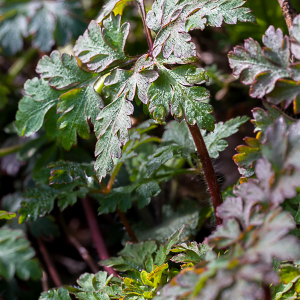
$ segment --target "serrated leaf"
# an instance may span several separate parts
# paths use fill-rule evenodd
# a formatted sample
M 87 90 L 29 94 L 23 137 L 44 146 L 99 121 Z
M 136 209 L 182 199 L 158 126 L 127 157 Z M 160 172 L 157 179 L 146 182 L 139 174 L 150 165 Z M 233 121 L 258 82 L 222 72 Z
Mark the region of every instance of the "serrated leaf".
M 23 280 L 27 280 L 30 278 L 36 280 L 40 279 L 42 276 L 42 272 L 37 261 L 33 259 L 35 253 L 29 242 L 25 237 L 24 231 L 20 230 L 15 230 L 0 228 L 0 275 L 7 280 L 11 280 L 15 273 L 17 273 L 18 277 Z
M 154 64 L 153 60 L 146 55 L 142 55 L 137 61 L 133 69 L 128 71 L 120 69 L 115 70 L 105 79 L 103 93 L 105 97 L 109 103 L 118 97 L 122 93 L 127 95 L 127 99 L 131 101 L 134 99 L 136 92 L 138 97 L 144 104 L 148 104 L 148 98 L 147 94 L 151 83 L 155 81 L 158 77 L 158 73 L 152 69 Z
M 57 107 L 57 112 L 61 114 L 57 120 L 57 124 L 59 131 L 57 135 L 62 142 L 63 147 L 68 150 L 73 146 L 77 144 L 77 134 L 81 137 L 86 139 L 89 138 L 90 129 L 88 122 L 89 118 L 95 124 L 96 117 L 104 105 L 100 96 L 94 89 L 94 85 L 99 76 L 98 77 L 93 74 L 80 69 L 75 58 L 66 54 L 60 55 L 58 51 L 53 51 L 50 56 L 44 56 L 40 61 L 37 67 L 37 72 L 40 73 L 42 78 L 47 78 L 50 86 L 60 89 L 64 89 L 63 93 L 60 97 Z M 64 90 L 69 87 L 67 91 Z
M 241 76 L 242 83 L 246 85 L 251 85 L 250 92 L 250 96 L 262 98 L 266 94 L 270 93 L 274 89 L 276 81 L 281 78 L 290 77 L 290 73 L 287 69 L 289 62 L 290 53 L 289 48 L 289 40 L 287 36 L 284 37 L 281 29 L 276 29 L 271 25 L 263 38 L 263 42 L 266 48 L 262 49 L 260 45 L 251 38 L 245 41 L 244 47 L 237 46 L 234 51 L 229 53 L 229 62 L 232 69 L 233 67 L 233 74 L 237 76 Z
M 54 289 L 47 292 L 43 292 L 40 297 L 39 300 L 71 300 L 71 298 L 67 289 L 62 287 L 57 290 L 54 290 Z
M 45 115 L 50 109 L 58 103 L 58 99 L 62 94 L 63 92 L 52 89 L 47 83 L 44 79 L 39 79 L 35 78 L 31 80 L 27 80 L 25 84 L 25 88 L 26 96 L 23 97 L 19 103 L 19 110 L 17 111 L 15 124 L 17 128 L 19 135 L 24 136 L 22 135 L 29 136 L 39 130 L 42 126 Z
M 131 126 L 131 121 L 129 115 L 133 114 L 133 107 L 131 103 L 125 99 L 125 95 L 122 95 L 103 109 L 100 113 L 95 124 L 95 131 L 98 141 L 96 145 L 95 154 L 97 158 L 95 165 L 95 169 L 97 176 L 100 181 L 113 167 L 113 162 L 112 157 L 119 158 L 121 157 L 121 145 L 125 145 L 129 141 L 128 130 Z
M 22 223 L 28 220 L 34 221 L 39 217 L 43 216 L 53 210 L 55 199 L 59 197 L 58 205 L 62 211 L 64 209 L 69 205 L 73 205 L 77 201 L 77 197 L 84 198 L 89 189 L 83 188 L 78 189 L 80 190 L 73 190 L 76 186 L 77 182 L 62 186 L 58 189 L 55 189 L 43 184 L 40 185 L 36 188 L 29 189 L 23 196 L 25 200 L 21 202 L 21 207 L 18 213 L 20 217 L 19 218 L 19 222 Z
M 146 268 L 145 265 L 148 258 L 150 256 L 156 251 L 157 247 L 155 241 L 147 241 L 136 244 L 126 243 L 125 248 L 118 253 L 118 257 L 103 260 L 99 263 L 103 266 L 107 266 L 112 267 L 117 270 L 123 272 L 129 270 L 136 270 L 140 271 Z
M 51 176 L 49 180 L 51 185 L 52 184 L 72 183 L 75 180 L 80 179 L 85 182 L 87 179 L 87 177 L 90 177 L 94 175 L 93 164 L 70 162 L 63 161 L 59 161 L 57 162 L 51 163 L 46 167 L 51 168 Z
M 150 87 L 148 93 L 149 101 L 150 99 L 149 111 L 153 113 L 153 118 L 161 122 L 163 120 L 170 110 L 172 115 L 178 120 L 180 121 L 185 118 L 190 125 L 194 125 L 196 121 L 200 128 L 206 129 L 210 131 L 214 129 L 214 118 L 210 114 L 213 110 L 212 106 L 208 104 L 209 93 L 205 88 L 198 86 L 194 86 L 194 77 L 189 75 L 198 71 L 194 66 L 180 66 L 173 70 L 170 70 L 159 64 L 159 77 Z M 205 76 L 198 76 L 199 83 L 205 82 Z
M 87 31 L 78 39 L 74 48 L 75 55 L 84 63 L 86 63 L 90 70 L 94 70 L 98 72 L 102 71 L 108 66 L 115 61 L 125 59 L 124 48 L 129 31 L 129 23 L 124 23 L 121 27 L 121 15 L 114 16 L 112 12 L 109 17 L 103 21 L 103 28 L 95 21 L 91 21 Z
M 204 244 L 198 244 L 195 242 L 190 242 L 188 243 L 183 243 L 171 249 L 171 252 L 176 253 L 180 252 L 181 253 L 174 256 L 170 259 L 174 262 L 179 263 L 190 263 L 195 264 L 205 260 L 206 253 L 211 250 L 211 248 Z
M 187 32 L 192 29 L 204 29 L 206 23 L 212 26 L 221 26 L 223 21 L 230 24 L 235 24 L 237 20 L 244 21 L 255 21 L 255 17 L 250 14 L 250 10 L 245 8 L 239 8 L 246 2 L 241 0 L 231 1 L 227 0 L 209 1 L 200 0 L 196 1 L 178 1 L 170 0 L 166 1 L 158 0 L 154 2 L 151 10 L 147 13 L 147 24 L 150 29 L 154 30 L 157 34 L 153 45 L 155 58 L 162 51 L 164 57 L 169 58 L 172 53 L 177 57 L 189 57 L 196 56 L 195 46 L 191 41 L 191 37 Z
M 224 139 L 232 135 L 238 131 L 239 126 L 243 124 L 249 120 L 249 118 L 245 116 L 241 117 L 238 117 L 234 119 L 232 119 L 226 122 L 225 123 L 221 122 L 215 125 L 215 128 L 213 132 L 211 132 L 204 136 L 204 140 L 208 151 L 211 158 L 218 158 L 219 156 L 219 152 L 223 151 L 227 148 L 228 144 Z
M 262 157 L 261 150 L 261 145 L 260 141 L 255 138 L 246 137 L 244 140 L 247 145 L 247 146 L 243 145 L 237 146 L 236 150 L 238 154 L 234 155 L 233 158 L 234 162 L 238 165 L 240 173 L 243 174 L 248 175 L 245 177 L 250 177 L 255 173 L 252 170 L 254 166 L 254 162 L 258 160 L 258 159 Z M 245 170 L 246 170 L 247 173 L 245 174 Z

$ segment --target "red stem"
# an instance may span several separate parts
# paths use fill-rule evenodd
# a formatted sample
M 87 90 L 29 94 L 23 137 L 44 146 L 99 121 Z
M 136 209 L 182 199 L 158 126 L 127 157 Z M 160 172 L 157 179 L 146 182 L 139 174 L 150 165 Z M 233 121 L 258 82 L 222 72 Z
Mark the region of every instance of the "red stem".
M 263 300 L 272 300 L 271 290 L 269 286 L 265 285 L 263 286 L 264 296 Z
M 223 203 L 222 196 L 219 185 L 213 166 L 209 155 L 204 141 L 199 128 L 197 124 L 193 125 L 188 125 L 188 126 L 196 146 L 199 157 L 201 161 L 206 180 L 211 196 L 215 212 L 216 213 L 218 207 Z M 217 225 L 222 224 L 222 220 L 216 215 L 216 221 Z
M 109 258 L 109 254 L 107 249 L 99 227 L 98 224 L 96 215 L 90 198 L 88 196 L 84 199 L 82 199 L 82 203 L 85 213 L 88 224 L 91 231 L 93 240 L 97 250 L 99 256 L 101 260 Z M 111 273 L 112 275 L 117 276 L 116 272 L 113 268 L 105 266 L 104 268 L 110 276 Z
M 43 258 L 44 261 L 47 267 L 53 281 L 56 286 L 58 287 L 62 286 L 62 284 L 58 274 L 50 258 L 49 254 L 45 245 L 42 239 L 38 238 L 37 240 L 40 252 L 42 254 Z
M 153 42 L 150 30 L 147 25 L 146 22 L 146 13 L 145 9 L 144 2 L 143 0 L 137 0 L 137 4 L 138 4 L 141 16 L 143 23 L 144 28 L 146 36 L 149 49 L 149 55 L 152 56 L 153 50 Z
M 117 208 L 117 210 L 116 210 L 124 226 L 129 237 L 133 243 L 138 243 L 138 240 L 127 219 L 124 213 L 122 212 Z

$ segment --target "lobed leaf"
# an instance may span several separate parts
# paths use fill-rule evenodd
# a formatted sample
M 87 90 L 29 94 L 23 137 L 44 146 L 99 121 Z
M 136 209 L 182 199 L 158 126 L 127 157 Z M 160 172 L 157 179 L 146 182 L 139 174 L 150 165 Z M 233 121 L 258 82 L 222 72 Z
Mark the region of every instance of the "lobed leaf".
M 191 37 L 187 32 L 193 29 L 204 29 L 205 24 L 212 26 L 220 27 L 223 21 L 229 24 L 236 24 L 237 20 L 244 22 L 249 21 L 255 22 L 254 16 L 250 14 L 250 10 L 246 8 L 240 8 L 246 1 L 238 0 L 233 1 L 225 0 L 212 0 L 206 1 L 202 0 L 194 1 L 181 1 L 167 0 L 169 1 L 156 0 L 153 4 L 152 9 L 148 12 L 146 21 L 149 28 L 155 31 L 157 34 L 153 45 L 154 49 L 153 53 L 156 58 L 162 51 L 164 58 L 169 58 L 172 53 L 177 57 L 191 57 L 196 56 L 195 44 L 191 42 Z
M 124 23 L 121 27 L 121 15 L 114 16 L 114 13 L 111 13 L 108 18 L 103 21 L 103 29 L 96 21 L 92 21 L 83 36 L 79 37 L 74 48 L 74 53 L 83 63 L 87 63 L 88 68 L 99 73 L 115 61 L 124 60 L 126 57 L 124 50 L 125 43 L 129 32 L 130 23 Z

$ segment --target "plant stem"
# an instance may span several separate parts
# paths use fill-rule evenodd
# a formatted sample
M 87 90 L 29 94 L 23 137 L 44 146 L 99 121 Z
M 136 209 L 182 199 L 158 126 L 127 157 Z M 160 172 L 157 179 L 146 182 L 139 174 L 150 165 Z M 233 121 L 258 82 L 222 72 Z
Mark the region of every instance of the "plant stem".
M 82 203 L 86 217 L 87 220 L 92 234 L 93 240 L 97 250 L 99 256 L 101 260 L 109 258 L 108 250 L 107 249 L 105 243 L 98 225 L 97 218 L 90 198 L 88 196 L 84 199 L 82 199 Z M 117 274 L 113 268 L 105 266 L 104 269 L 106 270 L 108 274 L 112 274 L 117 277 Z
M 283 16 L 286 22 L 289 31 L 293 23 L 293 19 L 296 17 L 297 13 L 290 1 L 291 0 L 278 0 L 280 6 L 283 14 Z
M 272 297 L 270 287 L 266 285 L 264 285 L 263 288 L 264 293 L 264 297 L 263 300 L 272 300 Z
M 62 284 L 58 274 L 54 265 L 52 262 L 46 247 L 42 239 L 38 238 L 37 239 L 37 240 L 40 252 L 42 254 L 43 258 L 44 261 L 47 267 L 53 281 L 56 286 L 58 287 L 62 286 Z
M 222 196 L 217 178 L 210 158 L 204 141 L 199 128 L 197 124 L 193 125 L 188 125 L 188 126 L 196 146 L 199 157 L 201 161 L 206 180 L 211 196 L 215 212 L 216 213 L 218 207 L 223 203 Z M 222 224 L 222 220 L 216 215 L 216 221 L 217 225 Z
M 6 156 L 6 155 L 14 153 L 19 151 L 26 143 L 22 144 L 12 146 L 5 148 L 0 149 L 0 157 Z
M 49 291 L 48 280 L 47 274 L 43 269 L 42 271 L 42 275 L 43 273 L 41 280 L 42 288 L 44 292 L 45 292 Z
M 65 234 L 69 241 L 77 250 L 81 256 L 82 258 L 90 268 L 91 269 L 93 273 L 97 273 L 99 270 L 99 269 L 93 260 L 89 253 L 87 249 L 81 245 L 79 241 L 69 232 L 64 220 L 62 214 L 60 214 L 59 219 L 61 226 Z
M 122 212 L 117 208 L 117 210 L 116 210 L 124 226 L 129 237 L 133 243 L 138 243 L 138 240 L 127 219 L 124 213 Z
M 140 11 L 141 16 L 143 23 L 144 29 L 146 36 L 149 49 L 149 55 L 152 56 L 153 50 L 153 42 L 150 30 L 147 25 L 146 22 L 146 13 L 145 9 L 144 2 L 143 0 L 136 0 L 137 3 Z

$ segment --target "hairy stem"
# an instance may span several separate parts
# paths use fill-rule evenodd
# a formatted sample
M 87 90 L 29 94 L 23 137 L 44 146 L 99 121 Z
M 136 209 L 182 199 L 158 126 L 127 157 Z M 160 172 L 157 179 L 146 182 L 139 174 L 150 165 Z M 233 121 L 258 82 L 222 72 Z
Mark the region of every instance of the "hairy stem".
M 47 267 L 48 270 L 55 285 L 58 287 L 62 286 L 62 284 L 59 276 L 53 263 L 52 262 L 46 247 L 42 239 L 38 238 L 37 240 L 39 248 L 39 250 Z
M 18 145 L 12 146 L 5 148 L 0 149 L 0 157 L 2 157 L 19 151 L 26 143 L 22 144 L 20 144 Z
M 293 23 L 293 19 L 296 17 L 297 13 L 290 1 L 291 0 L 278 0 L 280 6 L 283 14 L 283 16 L 286 22 L 289 31 Z
M 88 224 L 91 231 L 93 240 L 97 250 L 99 256 L 101 260 L 109 258 L 109 256 L 107 248 L 98 225 L 97 218 L 90 198 L 88 196 L 84 199 L 82 199 L 82 203 Z M 104 269 L 106 270 L 108 274 L 112 274 L 117 277 L 117 274 L 113 268 L 105 266 Z
M 47 274 L 43 269 L 42 272 L 42 276 L 41 281 L 43 292 L 48 292 L 49 290 L 48 279 Z
M 127 219 L 124 213 L 122 212 L 117 208 L 117 210 L 116 210 L 124 226 L 129 237 L 133 243 L 138 243 L 138 240 Z
M 199 128 L 197 124 L 193 125 L 188 125 L 188 126 L 196 146 L 198 154 L 202 164 L 203 169 L 212 200 L 215 212 L 216 212 L 217 207 L 221 205 L 223 201 L 222 200 L 222 196 L 217 178 L 210 158 L 204 141 Z M 217 225 L 222 224 L 222 220 L 216 215 L 216 221 Z
M 266 285 L 264 285 L 263 288 L 264 293 L 264 297 L 263 300 L 272 300 L 272 297 L 270 287 Z
M 149 55 L 153 56 L 152 55 L 153 51 L 153 42 L 150 30 L 147 25 L 146 22 L 146 13 L 145 9 L 144 2 L 143 0 L 136 0 L 140 11 L 141 16 L 143 23 L 144 29 L 146 36 L 149 49 Z
M 93 273 L 97 273 L 99 270 L 99 269 L 93 260 L 89 253 L 87 249 L 81 245 L 79 241 L 71 234 L 70 233 L 67 227 L 63 218 L 63 217 L 62 213 L 59 218 L 60 223 L 63 230 L 70 243 L 75 247 L 81 256 L 82 258 L 90 268 L 91 269 Z

